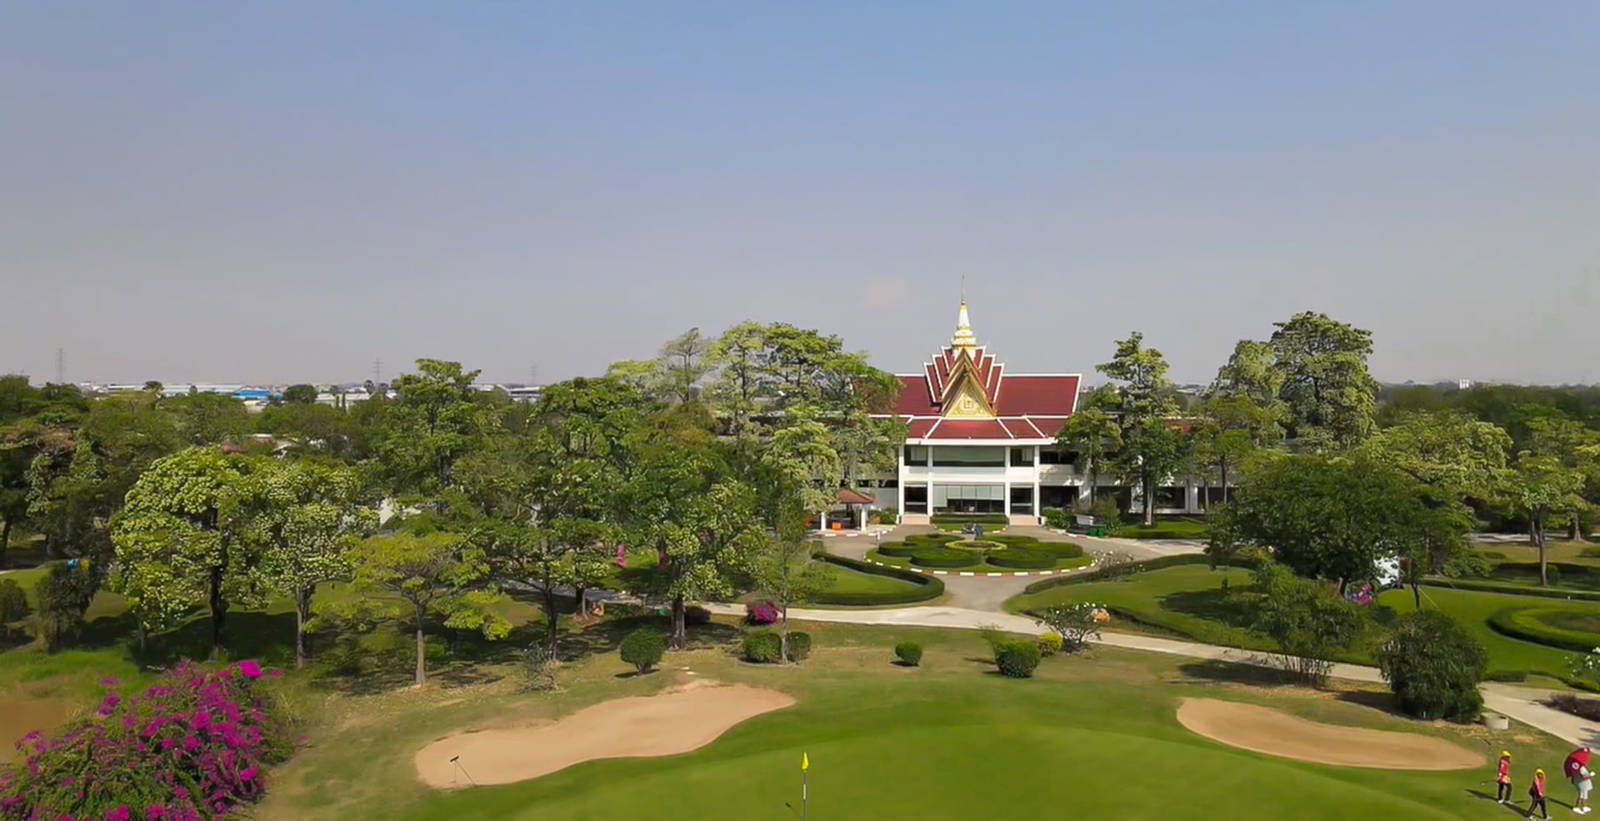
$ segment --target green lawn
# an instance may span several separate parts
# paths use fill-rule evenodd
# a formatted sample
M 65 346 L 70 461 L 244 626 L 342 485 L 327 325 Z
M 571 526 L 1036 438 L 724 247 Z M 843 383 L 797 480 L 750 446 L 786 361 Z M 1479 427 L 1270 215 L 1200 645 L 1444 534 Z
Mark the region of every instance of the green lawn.
M 1213 571 L 1202 565 L 1186 565 L 1136 574 L 1125 581 L 1096 582 L 1055 587 L 1036 594 L 1022 594 L 1006 602 L 1007 609 L 1016 613 L 1085 600 L 1104 604 L 1120 617 L 1203 642 L 1263 650 L 1273 650 L 1271 643 L 1243 629 L 1240 615 L 1227 606 L 1221 587 L 1225 578 L 1232 585 L 1248 584 L 1250 576 L 1245 570 Z M 1556 599 L 1423 587 L 1423 606 L 1440 609 L 1452 616 L 1484 644 L 1490 655 L 1490 671 L 1525 671 L 1558 679 L 1567 677 L 1568 651 L 1504 636 L 1490 628 L 1487 618 L 1500 609 L 1515 606 L 1550 606 Z M 1381 622 L 1414 610 L 1410 589 L 1384 591 L 1376 603 L 1385 609 L 1372 611 Z M 1337 660 L 1373 664 L 1371 642 L 1355 648 Z M 1566 603 L 1577 609 L 1592 609 L 1600 616 L 1600 603 Z
M 863 572 L 850 568 L 837 565 L 829 565 L 830 581 L 827 592 L 832 593 L 857 594 L 883 594 L 888 595 L 905 593 L 917 589 L 918 585 L 913 582 L 888 576 Z
M 1118 524 L 1114 536 L 1121 538 L 1146 539 L 1171 539 L 1202 540 L 1207 538 L 1206 524 L 1203 518 L 1182 516 L 1157 516 L 1154 524 L 1146 526 L 1141 523 Z
M 1237 669 L 1105 648 L 1088 656 L 1047 658 L 1035 680 L 1008 680 L 993 674 L 980 639 L 973 632 L 807 625 L 819 642 L 815 657 L 800 667 L 774 668 L 740 664 L 718 649 L 668 654 L 667 670 L 690 666 L 698 676 L 775 687 L 797 697 L 797 706 L 746 721 L 706 747 L 678 757 L 598 760 L 519 784 L 430 793 L 414 779 L 411 758 L 416 749 L 451 730 L 488 721 L 540 721 L 601 700 L 658 691 L 673 683 L 670 672 L 618 680 L 621 662 L 599 656 L 570 675 L 557 695 L 392 694 L 318 723 L 309 748 L 274 774 L 274 788 L 258 814 L 261 819 L 373 818 L 430 819 L 794 818 L 785 801 L 798 806 L 801 753 L 810 757 L 810 817 L 824 819 L 1123 818 L 1213 819 L 1224 806 L 1232 819 L 1445 819 L 1487 814 L 1496 808 L 1474 792 L 1487 770 L 1420 773 L 1332 767 L 1275 758 L 1221 745 L 1186 732 L 1172 717 L 1181 696 L 1220 697 L 1270 704 L 1316 720 L 1440 735 L 1481 750 L 1473 730 L 1408 721 L 1352 702 L 1379 697 L 1370 689 L 1347 700 L 1307 694 L 1294 688 L 1246 687 L 1232 681 Z M 1565 748 L 1550 738 L 1519 729 L 1491 741 L 1512 751 L 1521 767 L 1558 765 Z M 888 647 L 907 636 L 929 647 L 921 669 L 892 667 Z

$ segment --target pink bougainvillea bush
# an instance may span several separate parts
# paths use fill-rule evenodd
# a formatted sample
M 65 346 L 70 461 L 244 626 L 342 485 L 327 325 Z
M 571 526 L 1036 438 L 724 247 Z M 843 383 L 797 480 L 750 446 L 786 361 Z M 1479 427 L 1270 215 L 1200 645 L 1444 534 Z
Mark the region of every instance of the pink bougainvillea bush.
M 258 681 L 280 673 L 248 660 L 216 671 L 185 661 L 140 694 L 121 695 L 113 678 L 102 681 L 107 690 L 96 711 L 63 727 L 57 736 L 32 732 L 16 744 L 22 760 L 0 771 L 0 818 L 34 821 L 191 821 L 218 817 L 260 798 L 264 790 L 263 767 L 286 759 L 293 749 L 289 729 Z

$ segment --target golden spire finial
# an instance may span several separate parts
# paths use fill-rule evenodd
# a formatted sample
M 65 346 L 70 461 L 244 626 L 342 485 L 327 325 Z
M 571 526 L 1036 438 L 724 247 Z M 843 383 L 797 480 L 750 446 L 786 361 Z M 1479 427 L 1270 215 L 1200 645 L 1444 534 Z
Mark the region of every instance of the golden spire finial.
M 958 350 L 971 350 L 977 347 L 975 335 L 971 327 L 967 305 L 965 297 L 964 277 L 963 276 L 962 296 L 959 308 L 957 325 L 952 338 L 952 346 Z

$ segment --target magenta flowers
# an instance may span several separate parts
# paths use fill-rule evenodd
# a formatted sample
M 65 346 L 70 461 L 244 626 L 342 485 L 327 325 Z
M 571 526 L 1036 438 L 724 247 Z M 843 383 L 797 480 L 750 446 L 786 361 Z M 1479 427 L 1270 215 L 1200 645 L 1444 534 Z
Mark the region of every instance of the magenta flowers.
M 239 662 L 236 667 L 210 671 L 186 660 L 144 692 L 133 694 L 106 693 L 92 715 L 67 724 L 57 736 L 31 733 L 16 744 L 24 759 L 0 770 L 0 819 L 23 821 L 68 818 L 81 820 L 132 821 L 136 818 L 190 821 L 217 816 L 259 799 L 265 789 L 264 766 L 284 760 L 292 750 L 288 726 L 276 716 L 273 702 L 257 689 L 260 677 L 272 674 L 253 661 Z M 108 688 L 117 684 L 109 679 L 101 683 Z

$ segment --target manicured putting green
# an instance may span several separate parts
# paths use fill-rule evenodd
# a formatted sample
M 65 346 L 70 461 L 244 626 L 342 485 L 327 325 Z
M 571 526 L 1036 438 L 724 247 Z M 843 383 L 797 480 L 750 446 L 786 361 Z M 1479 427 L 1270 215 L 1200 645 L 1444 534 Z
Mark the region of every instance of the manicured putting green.
M 1190 733 L 1174 721 L 1175 699 L 1150 687 L 1114 693 L 1102 683 L 1017 682 L 976 674 L 964 681 L 921 682 L 906 676 L 898 699 L 875 687 L 845 687 L 740 725 L 708 747 L 683 756 L 589 762 L 530 782 L 432 795 L 404 818 L 594 819 L 635 817 L 716 819 L 789 818 L 786 801 L 798 807 L 801 753 L 810 756 L 810 817 L 823 819 L 1122 818 L 1214 819 L 1224 806 L 1233 819 L 1457 818 L 1479 806 L 1466 775 L 1358 770 L 1290 761 L 1229 748 Z

